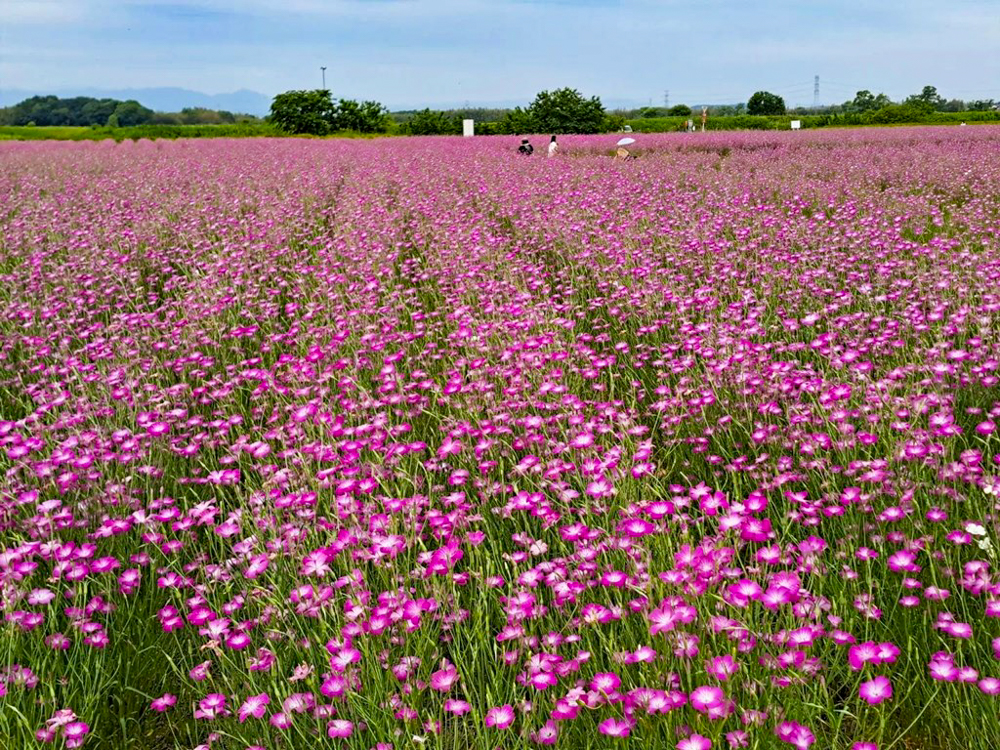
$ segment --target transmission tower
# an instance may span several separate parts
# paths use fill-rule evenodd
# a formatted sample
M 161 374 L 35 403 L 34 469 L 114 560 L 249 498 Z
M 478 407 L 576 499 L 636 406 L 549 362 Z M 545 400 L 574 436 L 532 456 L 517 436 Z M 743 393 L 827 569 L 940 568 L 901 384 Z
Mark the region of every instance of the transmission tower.
M 664 93 L 664 107 L 669 109 L 669 90 L 665 90 Z
M 815 75 L 814 80 L 814 89 L 813 108 L 817 108 L 819 104 L 820 80 L 818 75 Z

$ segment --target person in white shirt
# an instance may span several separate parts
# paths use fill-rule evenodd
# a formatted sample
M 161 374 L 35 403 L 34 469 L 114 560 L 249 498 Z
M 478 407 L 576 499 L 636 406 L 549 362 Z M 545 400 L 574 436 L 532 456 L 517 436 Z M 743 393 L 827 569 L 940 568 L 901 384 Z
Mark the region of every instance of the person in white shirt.
M 558 145 L 556 141 L 556 136 L 552 134 L 551 140 L 548 146 L 548 150 L 547 154 L 550 158 L 556 155 L 558 149 Z

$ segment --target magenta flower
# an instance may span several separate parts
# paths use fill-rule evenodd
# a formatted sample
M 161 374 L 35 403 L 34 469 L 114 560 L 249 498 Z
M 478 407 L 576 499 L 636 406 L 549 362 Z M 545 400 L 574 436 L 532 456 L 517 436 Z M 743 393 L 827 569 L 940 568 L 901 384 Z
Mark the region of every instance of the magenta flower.
M 596 673 L 590 683 L 591 690 L 601 693 L 610 693 L 615 691 L 620 686 L 621 682 L 620 678 L 614 673 Z
M 875 705 L 891 698 L 893 693 L 891 682 L 886 678 L 882 676 L 878 676 L 872 680 L 865 682 L 860 685 L 859 692 L 861 698 L 871 705 Z
M 620 523 L 618 528 L 619 532 L 626 536 L 634 538 L 640 538 L 651 534 L 655 529 L 653 524 L 641 518 L 625 519 Z
M 798 750 L 807 750 L 815 741 L 815 736 L 809 728 L 792 721 L 786 721 L 778 724 L 775 730 L 776 736 L 782 741 L 792 745 Z
M 62 729 L 63 736 L 66 740 L 69 747 L 77 747 L 82 741 L 85 736 L 89 733 L 90 729 L 89 725 L 81 721 L 74 721 L 65 725 Z
M 726 681 L 738 671 L 739 665 L 730 654 L 714 658 L 709 661 L 706 666 L 706 671 L 711 675 L 721 681 Z
M 545 745 L 552 745 L 557 741 L 559 732 L 558 726 L 553 720 L 549 720 L 541 727 L 536 731 L 531 734 L 532 741 L 538 744 Z
M 340 698 L 344 696 L 349 688 L 349 684 L 346 678 L 340 675 L 332 675 L 323 681 L 320 687 L 320 692 L 325 696 L 329 698 Z
M 991 677 L 987 677 L 979 680 L 978 685 L 980 691 L 987 695 L 996 695 L 1000 694 L 1000 679 Z
M 340 650 L 330 658 L 331 668 L 336 672 L 344 672 L 352 664 L 359 662 L 361 658 L 361 652 L 353 648 L 346 648 Z
M 258 695 L 252 696 L 246 699 L 239 709 L 238 714 L 239 722 L 244 723 L 249 717 L 260 718 L 264 715 L 267 706 L 270 702 L 269 694 L 263 693 Z
M 329 722 L 327 728 L 327 733 L 330 738 L 347 738 L 351 736 L 354 729 L 354 725 L 351 721 L 340 719 L 336 719 Z
M 605 736 L 620 738 L 628 737 L 630 732 L 631 727 L 629 723 L 625 721 L 613 718 L 609 718 L 599 724 L 598 731 Z
M 447 699 L 444 704 L 444 710 L 457 716 L 471 712 L 471 705 L 466 701 L 454 699 Z
M 711 750 L 713 744 L 711 740 L 699 734 L 693 734 L 679 741 L 676 746 L 676 750 Z
M 430 681 L 430 686 L 435 690 L 441 692 L 449 692 L 459 677 L 458 673 L 455 668 L 451 666 L 445 669 L 439 670 L 431 674 Z
M 721 688 L 710 686 L 700 686 L 690 693 L 689 699 L 691 707 L 701 713 L 707 713 L 712 710 L 721 708 L 725 702 L 725 696 Z
M 156 711 L 163 712 L 177 704 L 177 696 L 167 693 L 155 699 L 151 702 L 151 708 Z
M 485 717 L 485 725 L 488 727 L 493 727 L 497 729 L 505 729 L 511 726 L 515 718 L 515 714 L 512 706 L 508 704 L 499 707 L 495 707 L 488 710 Z

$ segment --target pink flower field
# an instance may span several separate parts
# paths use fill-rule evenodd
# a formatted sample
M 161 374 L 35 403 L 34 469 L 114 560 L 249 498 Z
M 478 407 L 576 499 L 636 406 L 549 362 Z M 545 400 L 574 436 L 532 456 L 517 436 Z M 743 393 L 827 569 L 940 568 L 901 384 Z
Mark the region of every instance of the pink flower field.
M 517 157 L 516 138 L 0 143 L 0 747 L 141 750 L 613 748 L 899 750 L 1000 748 L 1000 128 L 987 127 L 641 136 L 634 163 L 611 159 L 615 136 L 564 138 L 557 158 Z

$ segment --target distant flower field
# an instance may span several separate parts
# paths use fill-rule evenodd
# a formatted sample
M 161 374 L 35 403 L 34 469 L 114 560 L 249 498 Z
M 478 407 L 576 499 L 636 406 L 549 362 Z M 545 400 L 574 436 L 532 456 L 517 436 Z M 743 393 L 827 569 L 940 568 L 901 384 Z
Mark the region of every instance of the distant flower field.
M 641 135 L 632 162 L 612 160 L 615 136 L 565 138 L 555 159 L 517 156 L 517 139 L 280 140 L 0 143 L 0 747 L 141 750 L 612 748 L 901 750 L 1000 747 L 1000 168 L 1000 127 L 845 132 Z

